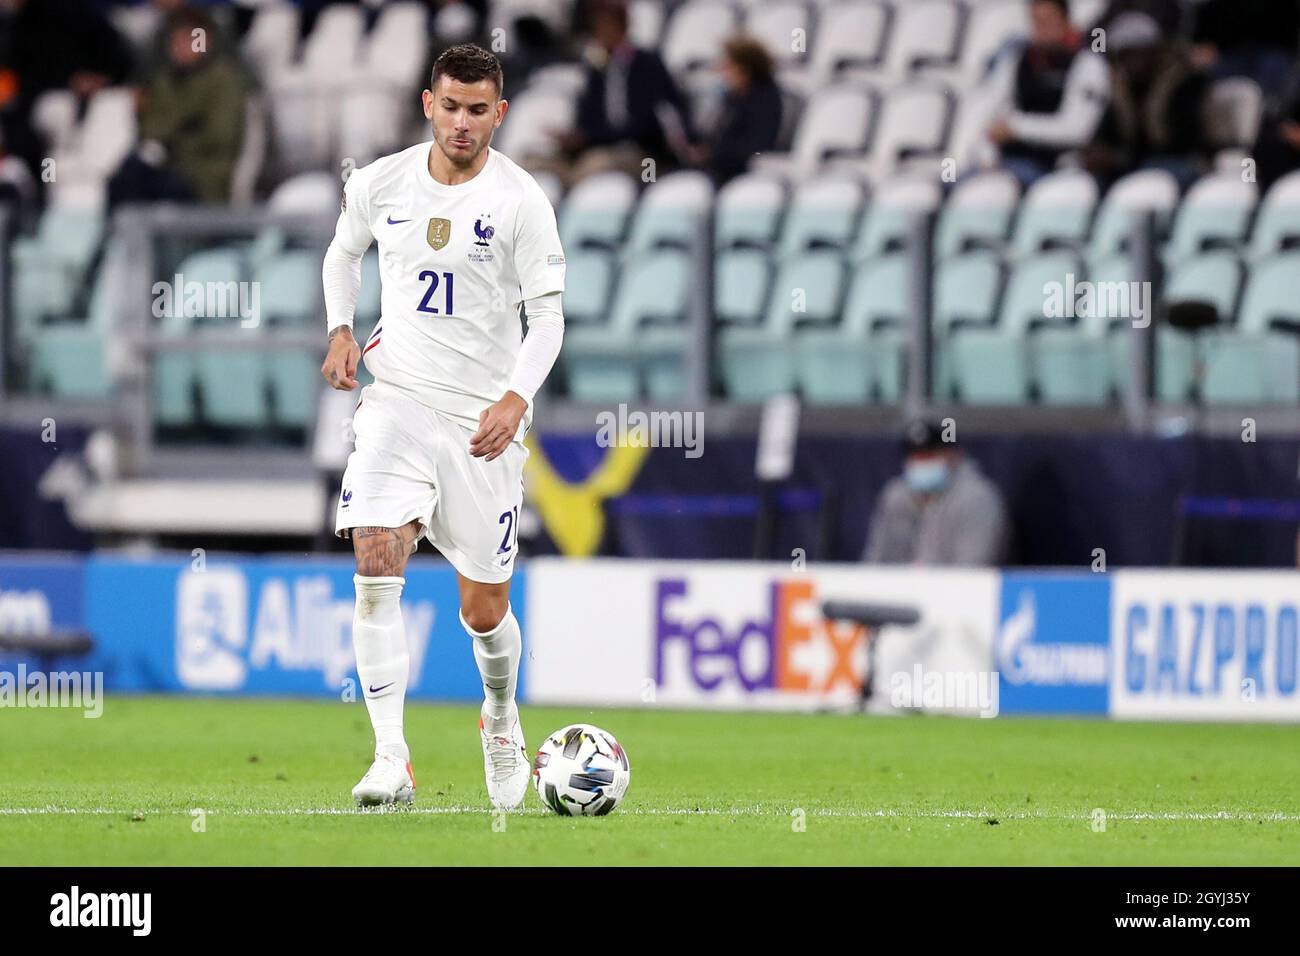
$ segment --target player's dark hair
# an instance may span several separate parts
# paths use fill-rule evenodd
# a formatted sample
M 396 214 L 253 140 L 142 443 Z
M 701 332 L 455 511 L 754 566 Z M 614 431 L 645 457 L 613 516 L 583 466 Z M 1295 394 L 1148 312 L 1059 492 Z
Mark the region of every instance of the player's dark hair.
M 492 80 L 500 97 L 503 89 L 503 71 L 499 60 L 493 53 L 473 43 L 464 43 L 447 48 L 436 60 L 431 73 L 430 90 L 435 90 L 440 77 L 446 75 L 459 82 L 470 84 L 486 79 Z
M 1046 3 L 1057 7 L 1063 16 L 1068 20 L 1070 15 L 1069 4 L 1069 0 L 1031 0 L 1031 3 Z

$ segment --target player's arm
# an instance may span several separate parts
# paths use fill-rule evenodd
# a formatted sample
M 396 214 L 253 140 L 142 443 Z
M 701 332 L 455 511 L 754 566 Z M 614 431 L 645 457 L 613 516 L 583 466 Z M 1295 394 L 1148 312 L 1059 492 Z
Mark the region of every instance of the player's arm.
M 562 343 L 564 326 L 560 292 L 552 292 L 525 301 L 528 331 L 521 345 L 509 386 L 504 396 L 481 414 L 479 429 L 470 440 L 470 455 L 492 460 L 500 455 L 514 438 L 520 423 L 557 359 Z
M 470 440 L 470 455 L 491 460 L 503 453 L 517 433 L 519 425 L 558 356 L 563 336 L 561 297 L 564 287 L 566 266 L 553 208 L 540 188 L 532 188 L 522 204 L 517 217 L 513 247 L 516 270 L 527 317 L 528 331 L 520 348 L 508 388 L 504 396 L 480 414 L 480 427 Z
M 323 377 L 334 389 L 351 390 L 357 387 L 356 374 L 360 356 L 360 348 L 352 333 L 353 320 L 361 283 L 361 260 L 373 238 L 368 219 L 368 205 L 358 175 L 354 174 L 345 182 L 343 203 L 336 227 L 336 233 L 325 254 L 322 272 L 327 321 L 328 351 L 321 369 Z

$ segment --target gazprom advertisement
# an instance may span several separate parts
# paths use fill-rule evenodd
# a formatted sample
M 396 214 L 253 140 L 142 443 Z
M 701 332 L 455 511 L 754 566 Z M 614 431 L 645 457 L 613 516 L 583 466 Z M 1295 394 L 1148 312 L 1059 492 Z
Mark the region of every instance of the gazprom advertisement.
M 1093 714 L 1122 719 L 1300 721 L 1300 573 L 1287 571 L 1154 570 L 1039 572 L 720 562 L 670 562 L 541 558 L 520 567 L 513 580 L 512 602 L 527 644 L 520 693 L 530 703 L 817 710 L 855 707 L 870 669 L 873 710 L 971 715 Z M 305 560 L 218 555 L 148 559 L 0 553 L 0 636 L 33 648 L 45 635 L 89 634 L 96 649 L 84 659 L 58 658 L 52 666 L 102 672 L 108 692 L 168 692 L 339 696 L 356 680 L 351 639 L 353 604 L 352 561 L 344 557 Z M 445 564 L 417 559 L 408 569 L 402 604 L 412 668 L 410 694 L 416 698 L 476 701 L 482 690 L 469 641 L 459 623 L 455 573 Z M 821 606 L 827 599 L 907 607 L 917 612 L 916 624 L 886 626 L 873 634 L 859 624 L 824 619 Z M 0 671 L 41 664 L 37 652 L 0 649 Z

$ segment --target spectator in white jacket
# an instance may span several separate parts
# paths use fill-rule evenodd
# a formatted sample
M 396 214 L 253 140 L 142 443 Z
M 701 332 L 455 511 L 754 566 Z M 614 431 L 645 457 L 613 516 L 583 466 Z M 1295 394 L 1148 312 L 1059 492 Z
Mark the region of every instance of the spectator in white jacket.
M 996 58 L 983 85 L 989 121 L 985 129 L 986 140 L 1000 151 L 1000 164 L 1026 186 L 1055 167 L 1062 154 L 1084 147 L 1092 139 L 1108 103 L 1110 83 L 1106 59 L 1091 49 L 1090 42 L 1070 24 L 1067 0 L 1030 0 L 1031 34 L 1027 41 L 1007 45 Z

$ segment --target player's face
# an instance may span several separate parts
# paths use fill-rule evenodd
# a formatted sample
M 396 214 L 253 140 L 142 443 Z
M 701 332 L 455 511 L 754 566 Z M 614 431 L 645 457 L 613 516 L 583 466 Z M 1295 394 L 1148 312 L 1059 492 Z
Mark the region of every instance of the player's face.
M 436 144 L 451 162 L 458 166 L 469 166 L 490 143 L 494 132 L 504 117 L 508 104 L 506 100 L 500 98 L 494 83 L 486 79 L 467 84 L 444 75 L 439 78 L 436 90 L 423 92 L 424 115 L 431 121 Z

